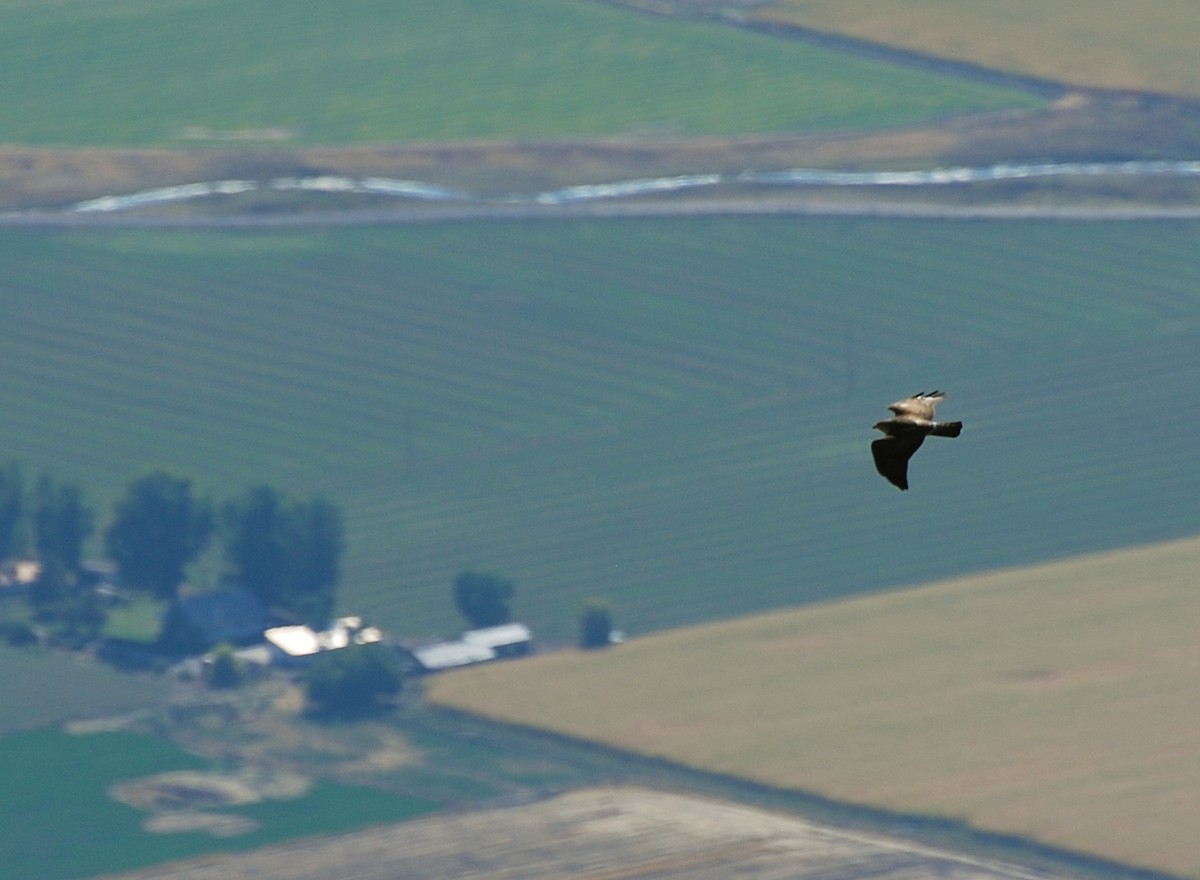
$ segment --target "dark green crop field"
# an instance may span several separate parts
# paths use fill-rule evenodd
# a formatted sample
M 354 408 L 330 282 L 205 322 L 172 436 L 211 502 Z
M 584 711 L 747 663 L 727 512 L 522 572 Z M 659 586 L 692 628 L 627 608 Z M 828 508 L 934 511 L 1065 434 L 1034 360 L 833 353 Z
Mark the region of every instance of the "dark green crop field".
M 0 792 L 0 862 L 7 876 L 60 880 L 104 874 L 207 853 L 247 850 L 295 837 L 343 831 L 374 823 L 400 821 L 434 809 L 434 803 L 371 789 L 321 782 L 293 797 L 227 804 L 199 799 L 194 808 L 257 825 L 231 840 L 194 830 L 152 834 L 142 826 L 151 813 L 119 801 L 112 790 L 115 784 L 143 781 L 158 774 L 188 771 L 203 779 L 215 770 L 210 761 L 197 757 L 164 740 L 138 734 L 106 732 L 75 736 L 56 730 L 46 729 L 0 738 L 0 777 L 6 782 Z M 180 795 L 185 785 L 172 789 L 167 792 Z
M 1038 105 L 1041 100 L 1015 91 L 977 84 L 705 24 L 666 22 L 577 0 L 352 0 L 334 5 L 313 0 L 281 4 L 267 0 L 128 0 L 43 2 L 0 0 L 0 139 L 7 143 L 130 146 L 285 140 L 328 144 L 464 138 L 557 137 L 642 133 L 695 134 L 892 126 L 969 112 Z
M 102 511 L 139 469 L 154 462 L 175 466 L 220 498 L 264 481 L 293 492 L 321 491 L 345 507 L 350 537 L 340 606 L 406 635 L 457 629 L 449 584 L 467 566 L 495 571 L 517 582 L 515 612 L 548 639 L 571 639 L 578 603 L 591 594 L 614 600 L 620 625 L 634 632 L 1200 531 L 1197 476 L 1190 467 L 1200 355 L 1200 230 L 1193 224 L 990 223 L 715 218 L 416 226 L 291 233 L 109 232 L 3 233 L 0 240 L 3 455 L 82 483 Z M 930 440 L 912 463 L 912 491 L 901 494 L 873 473 L 868 450 L 872 425 L 892 399 L 934 385 L 951 392 L 939 415 L 967 423 L 959 440 Z M 215 576 L 213 560 L 197 576 Z
M 181 847 L 179 836 L 153 837 L 140 833 L 141 812 L 109 799 L 105 790 L 114 782 L 171 770 L 198 769 L 206 763 L 166 742 L 139 736 L 107 733 L 76 737 L 56 730 L 43 730 L 0 738 L 0 764 L 6 781 L 0 799 L 0 825 L 6 830 L 0 845 L 0 863 L 14 876 L 57 878 L 78 877 L 137 866 L 194 853 L 198 835 L 186 835 Z M 138 846 L 145 848 L 140 860 L 137 855 Z M 63 846 L 66 834 L 73 845 Z

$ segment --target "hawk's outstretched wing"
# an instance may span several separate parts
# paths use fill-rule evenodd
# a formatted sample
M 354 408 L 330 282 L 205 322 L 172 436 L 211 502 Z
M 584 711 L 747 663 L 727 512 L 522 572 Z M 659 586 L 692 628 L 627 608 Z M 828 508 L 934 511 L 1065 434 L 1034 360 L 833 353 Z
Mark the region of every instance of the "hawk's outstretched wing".
M 874 440 L 870 445 L 877 471 L 900 490 L 908 490 L 907 469 L 909 459 L 922 444 L 925 435 L 917 432 L 906 432 L 891 436 L 887 436 Z

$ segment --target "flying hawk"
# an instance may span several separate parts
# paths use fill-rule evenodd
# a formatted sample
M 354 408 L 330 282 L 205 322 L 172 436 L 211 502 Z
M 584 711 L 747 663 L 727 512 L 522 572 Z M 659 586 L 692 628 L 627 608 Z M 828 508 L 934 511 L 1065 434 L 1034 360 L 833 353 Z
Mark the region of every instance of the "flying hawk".
M 947 394 L 937 390 L 930 392 L 920 392 L 891 404 L 888 408 L 895 417 L 877 422 L 873 427 L 887 435 L 872 442 L 871 447 L 877 471 L 901 490 L 908 490 L 907 469 L 908 462 L 927 436 L 959 437 L 963 422 L 937 422 L 934 417 L 936 404 L 945 399 Z

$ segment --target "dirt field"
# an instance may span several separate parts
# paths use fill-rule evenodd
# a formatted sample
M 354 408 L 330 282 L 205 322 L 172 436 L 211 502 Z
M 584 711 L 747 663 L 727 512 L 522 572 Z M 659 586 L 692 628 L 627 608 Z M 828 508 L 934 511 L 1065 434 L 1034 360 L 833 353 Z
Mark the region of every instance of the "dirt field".
M 119 875 L 121 880 L 330 880 L 335 877 L 362 880 L 444 880 L 448 878 L 623 880 L 652 877 L 661 880 L 725 880 L 729 878 L 837 880 L 846 877 L 870 877 L 887 880 L 935 876 L 949 878 L 1047 878 L 1009 865 L 979 861 L 879 837 L 852 834 L 812 824 L 798 818 L 734 804 L 636 788 L 579 790 L 535 804 L 426 819 L 331 838 L 302 841 L 243 855 L 211 858 Z

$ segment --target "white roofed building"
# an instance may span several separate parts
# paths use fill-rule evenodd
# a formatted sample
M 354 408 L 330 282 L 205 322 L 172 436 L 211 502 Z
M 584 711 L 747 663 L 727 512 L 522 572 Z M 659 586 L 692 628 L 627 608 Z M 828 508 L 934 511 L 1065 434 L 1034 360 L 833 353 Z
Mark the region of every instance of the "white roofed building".
M 432 672 L 489 661 L 497 658 L 496 652 L 489 647 L 471 644 L 464 641 L 440 642 L 411 649 L 409 653 L 421 671 Z
M 364 626 L 360 617 L 344 617 L 337 619 L 329 629 L 317 632 L 305 625 L 293 625 L 270 628 L 264 632 L 264 638 L 272 650 L 275 661 L 282 665 L 304 665 L 322 651 L 337 650 L 353 644 L 361 645 L 382 641 L 382 633 L 378 628 Z
M 523 656 L 533 652 L 532 631 L 523 623 L 510 623 L 465 632 L 459 640 L 431 643 L 408 649 L 417 670 L 421 672 L 434 672 L 498 659 Z
M 466 643 L 490 648 L 500 657 L 522 656 L 532 652 L 533 646 L 531 629 L 523 623 L 516 622 L 464 632 L 461 640 Z

